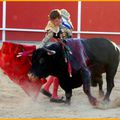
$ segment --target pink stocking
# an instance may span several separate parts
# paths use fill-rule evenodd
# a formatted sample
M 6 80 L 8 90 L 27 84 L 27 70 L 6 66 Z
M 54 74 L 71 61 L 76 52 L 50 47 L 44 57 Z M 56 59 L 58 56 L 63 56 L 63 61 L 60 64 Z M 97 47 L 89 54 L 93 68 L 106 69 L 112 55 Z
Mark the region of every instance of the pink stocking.
M 54 77 L 52 76 L 51 75 L 47 82 L 45 86 L 44 85 L 44 89 L 48 92 L 49 92 L 49 89 L 54 80 Z
M 52 98 L 57 98 L 58 99 L 59 98 L 57 94 L 59 85 L 59 79 L 55 77 L 54 78 L 53 85 L 53 89 Z

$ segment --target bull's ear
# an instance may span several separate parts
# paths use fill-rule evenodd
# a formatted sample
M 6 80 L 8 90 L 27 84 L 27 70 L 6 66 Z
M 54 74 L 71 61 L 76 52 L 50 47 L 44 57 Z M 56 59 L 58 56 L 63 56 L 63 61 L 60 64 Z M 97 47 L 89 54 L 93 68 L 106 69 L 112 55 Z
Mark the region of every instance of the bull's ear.
M 48 55 L 52 55 L 56 54 L 56 52 L 52 50 L 48 51 L 47 52 Z

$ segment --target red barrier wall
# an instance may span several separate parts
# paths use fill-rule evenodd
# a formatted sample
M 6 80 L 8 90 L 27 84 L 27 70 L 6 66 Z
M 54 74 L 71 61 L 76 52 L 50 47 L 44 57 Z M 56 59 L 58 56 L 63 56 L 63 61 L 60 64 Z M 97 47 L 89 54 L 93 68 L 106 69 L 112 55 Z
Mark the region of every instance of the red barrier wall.
M 45 25 L 46 26 L 48 19 L 48 15 L 50 11 L 51 10 L 56 8 L 60 9 L 64 8 L 68 10 L 71 14 L 71 18 L 74 26 L 76 28 L 73 30 L 77 30 L 77 14 L 78 14 L 77 10 L 78 6 L 78 2 L 7 2 L 7 28 L 21 28 L 40 29 L 44 29 Z M 81 30 L 84 31 L 88 31 L 107 32 L 120 32 L 120 17 L 119 13 L 120 9 L 120 2 L 82 2 L 82 19 Z M 41 41 L 44 36 L 44 33 L 24 32 L 13 32 L 7 31 L 6 34 L 7 35 L 6 38 L 8 40 L 14 40 L 37 41 Z M 120 44 L 120 35 L 99 35 L 81 34 L 82 39 L 83 38 L 96 37 L 104 37 L 112 40 L 119 44 Z M 1 17 L 2 12 L 2 3 L 0 3 L 0 17 Z M 3 18 L 0 18 L 0 25 L 1 25 L 2 19 Z M 1 37 L 1 31 L 0 33 L 0 39 Z
M 48 15 L 50 11 L 51 10 L 56 8 L 60 9 L 64 8 L 68 10 L 71 14 L 71 18 L 73 22 L 75 29 L 76 31 L 77 25 L 77 2 L 8 2 L 7 5 L 7 27 L 10 28 L 23 28 L 40 29 L 44 29 L 48 21 Z M 20 32 L 7 32 L 7 40 L 36 40 L 38 41 L 42 39 L 44 35 L 43 33 L 38 33 Z M 74 6 L 74 10 L 72 9 Z
M 82 31 L 89 31 L 106 32 L 120 32 L 120 17 L 119 13 L 120 9 L 120 2 L 82 2 Z M 103 37 L 111 39 L 117 43 L 119 43 L 120 45 L 120 35 L 81 35 L 81 37 Z

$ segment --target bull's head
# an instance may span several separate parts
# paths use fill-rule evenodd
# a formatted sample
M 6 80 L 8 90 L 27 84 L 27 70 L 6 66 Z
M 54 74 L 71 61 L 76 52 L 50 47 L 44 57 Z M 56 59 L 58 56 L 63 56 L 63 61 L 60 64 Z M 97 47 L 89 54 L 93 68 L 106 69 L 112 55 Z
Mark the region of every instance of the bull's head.
M 55 53 L 57 53 L 53 50 L 50 50 L 46 48 L 41 48 L 37 49 L 37 50 L 33 52 L 32 61 L 32 65 L 30 71 L 29 70 L 28 76 L 31 81 L 35 81 L 41 78 L 44 78 L 48 76 L 49 74 L 50 76 L 50 71 L 52 67 L 52 62 L 55 62 L 51 60 L 53 59 L 51 58 L 53 58 Z

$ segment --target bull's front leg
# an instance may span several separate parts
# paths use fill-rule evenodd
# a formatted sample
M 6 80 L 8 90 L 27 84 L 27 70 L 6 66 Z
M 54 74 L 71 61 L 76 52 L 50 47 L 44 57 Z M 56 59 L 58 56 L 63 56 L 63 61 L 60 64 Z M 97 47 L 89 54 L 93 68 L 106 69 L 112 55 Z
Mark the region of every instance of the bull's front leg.
M 66 96 L 65 104 L 71 105 L 69 104 L 71 104 L 72 90 L 72 84 L 68 73 L 68 76 L 66 73 L 66 77 L 64 74 L 64 77 L 62 76 L 59 77 L 59 82 L 61 87 L 65 92 L 65 98 Z
M 84 67 L 81 69 L 82 73 L 83 85 L 83 89 L 85 93 L 88 97 L 89 100 L 92 105 L 96 105 L 97 103 L 97 102 L 96 98 L 92 96 L 90 86 L 90 80 L 91 76 L 90 78 L 90 73 L 88 69 L 85 67 Z
M 65 103 L 69 105 L 71 104 L 72 91 L 72 90 L 68 92 L 65 92 L 66 99 Z
M 97 99 L 96 98 L 92 96 L 90 89 L 90 84 L 83 84 L 83 89 L 86 94 L 88 97 L 90 103 L 95 106 L 97 103 Z

